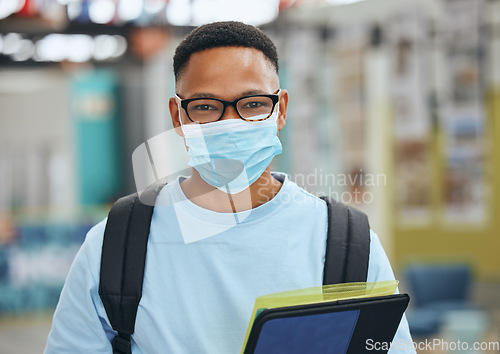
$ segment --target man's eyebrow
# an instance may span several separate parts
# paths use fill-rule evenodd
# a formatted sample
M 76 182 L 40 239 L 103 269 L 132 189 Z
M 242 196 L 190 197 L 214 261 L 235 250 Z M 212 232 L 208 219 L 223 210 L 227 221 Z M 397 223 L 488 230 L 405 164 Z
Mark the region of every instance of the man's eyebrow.
M 269 94 L 268 92 L 261 90 L 250 90 L 242 93 L 241 96 L 260 95 L 258 94 Z
M 247 96 L 265 94 L 269 94 L 269 93 L 263 90 L 258 89 L 256 90 L 249 90 L 241 93 L 238 97 L 242 97 Z M 213 94 L 204 92 L 199 92 L 191 95 L 189 98 L 220 98 Z
M 205 93 L 201 92 L 199 93 L 195 93 L 188 98 L 217 98 L 216 96 L 210 93 Z

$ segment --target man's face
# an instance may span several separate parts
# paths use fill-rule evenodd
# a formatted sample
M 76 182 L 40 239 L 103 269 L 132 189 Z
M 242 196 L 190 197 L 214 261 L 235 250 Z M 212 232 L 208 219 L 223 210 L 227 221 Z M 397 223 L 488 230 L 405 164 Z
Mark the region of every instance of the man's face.
M 191 56 L 186 67 L 178 79 L 176 86 L 176 93 L 183 99 L 202 97 L 211 97 L 231 101 L 241 97 L 256 94 L 274 94 L 280 89 L 278 76 L 273 68 L 262 52 L 254 48 L 236 47 L 218 47 L 195 53 Z M 278 132 L 285 124 L 288 95 L 285 89 L 280 92 L 278 124 Z M 177 129 L 180 125 L 179 116 L 179 105 L 175 98 L 170 98 L 169 106 L 173 124 Z M 240 119 L 233 107 L 228 107 L 221 119 Z M 185 111 L 181 109 L 180 116 L 183 124 L 190 123 Z

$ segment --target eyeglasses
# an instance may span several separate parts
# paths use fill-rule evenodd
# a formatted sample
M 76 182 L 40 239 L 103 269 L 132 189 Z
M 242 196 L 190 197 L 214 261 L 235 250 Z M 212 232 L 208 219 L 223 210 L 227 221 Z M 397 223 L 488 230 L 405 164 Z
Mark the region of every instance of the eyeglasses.
M 218 121 L 223 117 L 225 110 L 228 106 L 234 107 L 240 118 L 246 121 L 260 121 L 268 119 L 271 115 L 277 102 L 279 101 L 279 95 L 280 89 L 274 94 L 265 94 L 246 96 L 237 99 L 233 101 L 227 101 L 215 98 L 202 98 L 182 99 L 178 96 L 181 106 L 185 111 L 189 119 L 193 122 L 203 124 Z

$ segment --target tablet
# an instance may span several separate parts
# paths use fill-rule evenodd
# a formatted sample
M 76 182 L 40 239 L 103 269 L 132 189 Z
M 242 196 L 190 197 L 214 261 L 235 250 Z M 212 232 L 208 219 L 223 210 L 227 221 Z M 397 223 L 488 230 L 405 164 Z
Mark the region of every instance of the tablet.
M 358 299 L 342 300 L 280 308 L 266 309 L 259 313 L 253 324 L 247 344 L 244 351 L 245 354 L 278 354 L 333 353 L 338 354 L 387 353 L 389 344 L 393 339 L 404 312 L 408 305 L 409 297 L 406 293 L 394 295 Z M 375 346 L 388 348 L 380 351 L 373 350 Z

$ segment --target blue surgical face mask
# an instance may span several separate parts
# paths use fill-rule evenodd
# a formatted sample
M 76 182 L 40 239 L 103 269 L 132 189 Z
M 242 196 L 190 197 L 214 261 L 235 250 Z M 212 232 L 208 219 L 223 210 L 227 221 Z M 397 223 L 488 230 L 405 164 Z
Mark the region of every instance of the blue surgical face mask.
M 247 188 L 259 178 L 275 156 L 282 152 L 282 146 L 277 135 L 277 120 L 278 114 L 277 109 L 267 120 L 250 122 L 239 119 L 228 119 L 205 124 L 192 124 L 182 125 L 182 129 L 188 149 L 189 165 L 195 168 L 206 182 L 224 192 L 233 194 L 238 193 Z

